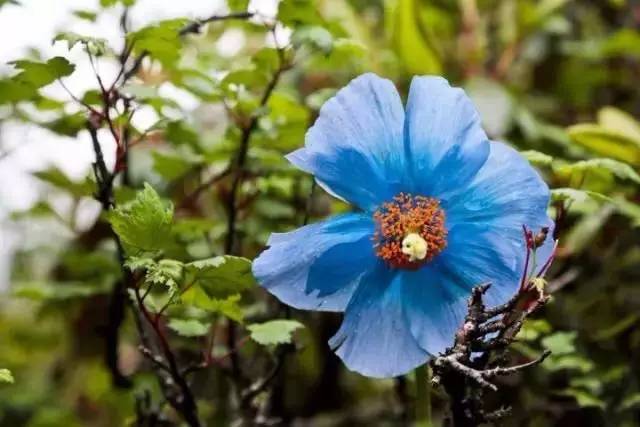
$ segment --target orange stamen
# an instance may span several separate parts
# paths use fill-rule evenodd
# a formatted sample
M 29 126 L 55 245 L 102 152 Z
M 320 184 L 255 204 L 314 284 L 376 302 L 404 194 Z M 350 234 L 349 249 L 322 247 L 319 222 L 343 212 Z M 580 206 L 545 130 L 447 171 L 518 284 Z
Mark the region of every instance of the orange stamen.
M 392 267 L 396 268 L 415 269 L 434 258 L 447 246 L 447 231 L 445 227 L 445 214 L 437 199 L 423 196 L 414 196 L 400 192 L 392 201 L 382 204 L 373 216 L 377 226 L 373 238 L 376 255 L 380 257 Z M 421 236 L 427 244 L 427 255 L 423 260 L 410 261 L 409 256 L 402 252 L 402 241 L 409 233 L 415 233 Z

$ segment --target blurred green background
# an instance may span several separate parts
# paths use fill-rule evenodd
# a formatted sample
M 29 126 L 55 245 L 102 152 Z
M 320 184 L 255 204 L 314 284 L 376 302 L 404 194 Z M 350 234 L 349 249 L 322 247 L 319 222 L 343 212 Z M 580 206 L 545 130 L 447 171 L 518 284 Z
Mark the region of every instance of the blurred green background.
M 164 7 L 139 0 L 78 1 L 66 9 L 56 42 L 27 19 L 24 24 L 35 47 L 23 53 L 10 49 L 15 65 L 4 67 L 0 83 L 0 162 L 5 186 L 21 186 L 10 165 L 47 150 L 47 141 L 55 139 L 55 162 L 41 165 L 29 179 L 35 191 L 24 203 L 15 200 L 20 194 L 5 189 L 1 213 L 0 244 L 5 261 L 0 263 L 0 367 L 12 372 L 0 371 L 0 426 L 56 427 L 142 425 L 139 411 L 162 414 L 160 425 L 180 425 L 180 418 L 162 396 L 150 362 L 142 356 L 132 310 L 127 306 L 117 345 L 119 371 L 133 382 L 130 388 L 117 387 L 105 361 L 109 348 L 110 295 L 123 276 L 109 220 L 120 237 L 131 237 L 133 247 L 145 245 L 117 227 L 117 219 L 147 181 L 163 199 L 148 193 L 156 213 L 171 203 L 174 211 L 149 238 L 145 223 L 139 231 L 157 253 L 144 259 L 140 281 L 156 281 L 147 303 L 153 312 L 173 295 L 161 325 L 183 367 L 198 362 L 207 350 L 215 362 L 191 376 L 202 420 L 212 426 L 237 424 L 240 410 L 228 372 L 231 351 L 249 380 L 265 377 L 276 363 L 283 363 L 268 387 L 250 402 L 259 422 L 303 426 L 408 425 L 413 414 L 413 378 L 373 380 L 348 372 L 325 343 L 339 325 L 340 315 L 289 311 L 246 278 L 228 271 L 229 288 L 210 293 L 204 284 L 189 289 L 173 275 L 169 259 L 181 265 L 226 253 L 230 196 L 238 202 L 234 254 L 251 259 L 262 249 L 270 232 L 288 230 L 348 208 L 313 186 L 311 178 L 289 166 L 282 156 L 300 146 L 322 103 L 359 73 L 370 71 L 394 80 L 404 97 L 413 74 L 440 74 L 467 91 L 478 108 L 488 134 L 521 150 L 554 190 L 551 213 L 557 220 L 558 256 L 547 280 L 553 301 L 527 323 L 512 351 L 513 361 L 524 361 L 549 348 L 554 354 L 539 367 L 504 380 L 488 405 L 513 405 L 513 412 L 503 426 L 640 426 L 640 175 L 640 3 L 628 0 L 388 0 L 333 0 L 231 1 L 227 4 L 183 1 L 183 13 L 151 20 L 140 12 Z M 115 200 L 124 210 L 107 216 L 93 198 L 97 186 L 89 164 L 93 157 L 87 124 L 87 110 L 103 103 L 94 71 L 109 83 L 118 75 L 124 45 L 134 41 L 130 62 L 144 52 L 140 66 L 119 89 L 132 105 L 112 108 L 117 130 L 130 135 L 127 170 L 115 179 Z M 248 10 L 253 17 L 204 23 L 199 34 L 177 34 L 194 19 Z M 112 137 L 104 126 L 99 133 L 108 168 L 121 166 Z M 252 124 L 239 188 L 226 168 L 235 166 L 248 124 Z M 24 7 L 44 14 L 42 1 L 0 1 L 0 16 Z M 435 387 L 433 398 L 435 424 L 439 425 L 446 412 L 446 397 Z M 276 318 L 292 318 L 299 322 L 267 326 L 260 337 L 254 325 Z M 230 323 L 238 336 L 237 349 L 227 346 Z M 2 43 L 12 44 L 12 29 L 5 29 Z

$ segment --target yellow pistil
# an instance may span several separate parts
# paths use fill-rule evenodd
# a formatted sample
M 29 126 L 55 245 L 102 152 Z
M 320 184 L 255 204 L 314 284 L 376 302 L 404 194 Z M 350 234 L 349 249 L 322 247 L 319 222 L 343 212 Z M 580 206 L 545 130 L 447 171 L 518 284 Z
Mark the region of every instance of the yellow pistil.
M 402 253 L 408 256 L 410 262 L 415 262 L 420 261 L 426 258 L 428 247 L 427 242 L 419 234 L 415 233 L 409 233 L 402 241 Z

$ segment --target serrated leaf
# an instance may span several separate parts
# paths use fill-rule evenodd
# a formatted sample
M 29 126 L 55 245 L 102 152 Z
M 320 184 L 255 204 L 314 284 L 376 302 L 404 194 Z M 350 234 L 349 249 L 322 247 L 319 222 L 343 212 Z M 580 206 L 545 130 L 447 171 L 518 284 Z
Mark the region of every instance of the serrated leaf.
M 168 287 L 172 293 L 178 290 L 181 280 L 182 282 L 183 268 L 184 264 L 180 261 L 168 259 L 162 259 L 154 266 L 147 270 L 146 280 L 151 283 L 164 285 Z
M 72 32 L 63 32 L 58 34 L 53 40 L 53 43 L 60 41 L 61 42 L 66 42 L 69 50 L 73 49 L 78 43 L 82 44 L 87 52 L 95 56 L 102 56 L 108 49 L 106 39 L 82 35 Z
M 183 281 L 183 272 L 184 265 L 181 261 L 170 259 L 162 259 L 158 261 L 151 258 L 142 256 L 140 257 L 133 256 L 127 258 L 124 265 L 132 271 L 145 271 L 145 283 L 152 285 L 163 285 L 169 288 L 170 294 L 174 294 L 179 288 Z
M 255 285 L 255 280 L 251 271 L 251 261 L 245 258 L 227 255 L 206 259 L 185 264 L 185 270 L 188 276 L 187 282 L 200 286 L 207 294 L 210 298 L 226 298 L 233 294 L 241 292 Z
M 208 334 L 209 330 L 209 325 L 195 319 L 171 319 L 168 324 L 169 327 L 177 333 L 182 336 L 189 337 L 193 337 L 204 336 Z
M 242 308 L 239 303 L 241 298 L 240 294 L 235 294 L 223 299 L 210 298 L 200 286 L 192 286 L 181 295 L 181 301 L 186 305 L 192 305 L 197 308 L 213 313 L 218 313 L 239 323 L 242 323 L 244 315 Z
M 114 230 L 124 244 L 135 250 L 149 252 L 158 251 L 164 249 L 170 235 L 173 216 L 173 210 L 172 206 L 166 207 L 155 190 L 150 185 L 145 184 L 144 189 L 138 192 L 134 200 L 109 212 L 107 216 Z
M 7 369 L 0 369 L 0 383 L 14 383 L 14 379 L 11 372 Z
M 305 327 L 299 321 L 279 319 L 261 323 L 248 325 L 247 328 L 251 333 L 251 338 L 258 343 L 264 345 L 274 345 L 291 343 L 293 336 L 293 334 L 296 330 Z
M 14 78 L 20 81 L 29 83 L 37 87 L 43 87 L 55 81 L 56 79 L 70 75 L 75 70 L 75 66 L 66 59 L 62 57 L 53 57 L 45 63 L 28 60 L 19 60 L 9 63 L 22 72 L 17 75 Z
M 9 63 L 21 72 L 9 78 L 0 79 L 0 104 L 12 102 L 17 102 L 37 98 L 39 89 L 52 83 L 59 78 L 67 76 L 74 72 L 75 66 L 64 58 L 60 57 L 54 57 L 46 62 L 42 62 L 27 60 L 20 60 Z
M 126 259 L 124 265 L 126 267 L 133 272 L 134 271 L 145 270 L 154 267 L 158 263 L 152 258 L 142 256 L 138 257 L 139 256 L 131 256 Z

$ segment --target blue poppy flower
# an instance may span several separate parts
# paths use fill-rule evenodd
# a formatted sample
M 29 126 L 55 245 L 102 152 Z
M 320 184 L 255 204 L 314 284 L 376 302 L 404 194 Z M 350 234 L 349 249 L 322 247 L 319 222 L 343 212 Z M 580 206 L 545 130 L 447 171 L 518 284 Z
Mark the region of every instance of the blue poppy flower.
M 517 289 L 525 267 L 524 225 L 533 230 L 554 225 L 546 213 L 549 196 L 548 186 L 522 156 L 503 143 L 489 141 L 474 107 L 462 89 L 452 87 L 441 77 L 415 77 L 412 81 L 405 112 L 399 95 L 391 81 L 367 73 L 353 80 L 323 106 L 316 122 L 306 135 L 306 146 L 286 156 L 295 166 L 314 175 L 319 185 L 335 196 L 360 208 L 356 212 L 339 215 L 291 232 L 271 235 L 267 249 L 253 262 L 253 272 L 260 284 L 287 305 L 300 309 L 344 312 L 343 324 L 329 343 L 350 369 L 371 377 L 389 377 L 404 374 L 451 346 L 466 313 L 466 300 L 475 284 L 492 282 L 486 301 L 492 305 L 506 301 Z M 552 240 L 550 236 L 537 254 L 542 260 L 551 252 Z

